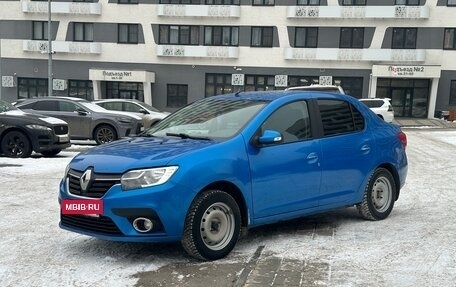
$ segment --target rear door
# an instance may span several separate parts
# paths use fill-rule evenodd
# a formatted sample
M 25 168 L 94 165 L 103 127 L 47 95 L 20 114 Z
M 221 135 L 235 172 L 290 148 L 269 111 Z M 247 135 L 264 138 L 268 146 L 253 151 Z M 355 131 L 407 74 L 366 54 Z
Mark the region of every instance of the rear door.
M 321 172 L 319 163 L 320 153 L 320 146 L 319 141 L 314 139 L 312 134 L 307 101 L 297 101 L 278 108 L 262 125 L 258 134 L 262 134 L 266 130 L 273 130 L 281 133 L 282 141 L 276 144 L 255 148 L 251 147 L 248 151 L 249 160 L 251 169 L 253 200 L 254 218 L 258 219 L 301 210 L 317 206 L 320 184 Z
M 332 205 L 343 205 L 343 203 L 351 201 L 357 195 L 356 192 L 361 188 L 364 181 L 371 171 L 374 160 L 375 146 L 371 133 L 365 127 L 365 121 L 361 113 L 352 105 L 348 102 L 341 100 L 330 100 L 322 99 L 317 101 L 319 109 L 322 123 L 323 135 L 321 142 L 322 153 L 321 158 L 322 177 L 321 198 L 319 205 L 323 206 Z

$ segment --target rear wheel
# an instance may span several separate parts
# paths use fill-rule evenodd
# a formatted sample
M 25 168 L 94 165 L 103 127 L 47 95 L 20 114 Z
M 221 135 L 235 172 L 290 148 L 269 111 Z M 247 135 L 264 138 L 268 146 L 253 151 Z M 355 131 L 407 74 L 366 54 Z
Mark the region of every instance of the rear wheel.
M 111 142 L 117 139 L 117 135 L 115 130 L 112 126 L 106 125 L 101 125 L 96 128 L 94 132 L 94 138 L 98 145 L 103 144 Z
M 228 194 L 219 190 L 209 190 L 201 194 L 192 204 L 186 218 L 185 222 L 184 233 L 181 241 L 182 245 L 188 254 L 198 259 L 205 260 L 214 260 L 222 258 L 229 254 L 234 247 L 240 235 L 241 223 L 241 217 L 239 207 L 235 200 Z
M 396 196 L 396 184 L 392 175 L 386 168 L 379 168 L 374 171 L 365 190 L 363 200 L 357 207 L 359 212 L 363 218 L 371 220 L 381 220 L 386 218 L 391 212 L 393 208 Z
M 1 149 L 3 153 L 8 157 L 19 158 L 25 158 L 30 156 L 32 151 L 32 147 L 30 142 L 26 135 L 22 132 L 18 131 L 11 131 L 6 134 L 3 138 L 1 142 Z

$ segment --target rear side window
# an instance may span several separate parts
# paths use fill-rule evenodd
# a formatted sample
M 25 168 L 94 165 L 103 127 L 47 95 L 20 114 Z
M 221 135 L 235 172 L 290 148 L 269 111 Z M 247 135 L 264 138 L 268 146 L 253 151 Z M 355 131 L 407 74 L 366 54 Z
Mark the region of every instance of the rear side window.
M 382 100 L 369 100 L 365 101 L 360 101 L 368 107 L 371 108 L 376 108 L 381 107 L 384 103 L 384 101 Z
M 349 133 L 365 129 L 364 128 L 364 119 L 361 113 L 353 106 L 349 103 L 344 101 L 338 100 L 318 100 L 318 104 L 322 121 L 324 134 L 325 136 L 329 136 L 341 134 Z

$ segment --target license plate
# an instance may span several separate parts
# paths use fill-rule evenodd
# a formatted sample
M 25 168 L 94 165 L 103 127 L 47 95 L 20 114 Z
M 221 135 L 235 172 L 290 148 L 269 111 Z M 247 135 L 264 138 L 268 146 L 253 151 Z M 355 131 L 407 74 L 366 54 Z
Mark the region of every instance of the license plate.
M 72 200 L 66 199 L 62 200 L 61 207 L 61 213 L 64 214 L 82 215 L 93 216 L 97 217 L 101 214 L 103 214 L 103 200 Z
M 69 142 L 69 136 L 65 135 L 65 136 L 60 135 L 59 137 L 58 135 L 58 142 L 62 143 L 63 142 Z

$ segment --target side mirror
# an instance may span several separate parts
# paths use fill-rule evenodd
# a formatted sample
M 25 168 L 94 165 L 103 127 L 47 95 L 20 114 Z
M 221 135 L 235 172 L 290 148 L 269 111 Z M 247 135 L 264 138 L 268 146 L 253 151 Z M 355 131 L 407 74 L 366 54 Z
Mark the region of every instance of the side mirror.
M 279 132 L 272 130 L 265 130 L 263 134 L 258 138 L 258 141 L 259 143 L 264 145 L 278 143 L 282 141 L 282 136 Z
M 148 112 L 144 109 L 140 109 L 139 112 L 140 113 L 144 114 L 148 114 Z
M 88 113 L 88 112 L 82 109 L 79 109 L 79 107 L 76 111 L 77 114 L 80 115 L 86 116 Z

